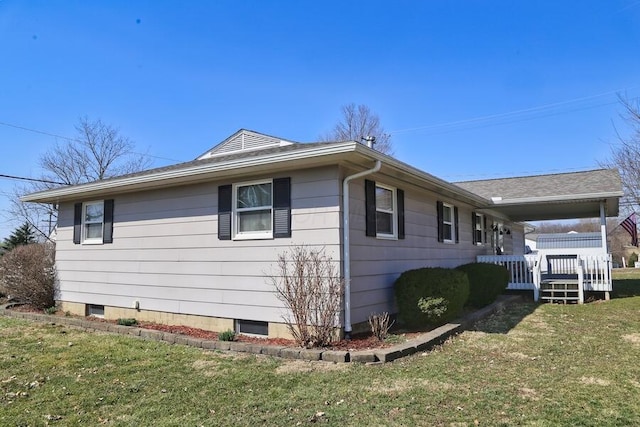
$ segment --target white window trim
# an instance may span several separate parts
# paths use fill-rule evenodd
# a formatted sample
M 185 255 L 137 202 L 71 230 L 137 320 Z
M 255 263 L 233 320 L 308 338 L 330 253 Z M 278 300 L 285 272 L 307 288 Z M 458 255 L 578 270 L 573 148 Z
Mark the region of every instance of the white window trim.
M 268 336 L 268 331 L 269 323 L 267 322 L 263 322 L 267 324 L 267 335 L 244 332 L 240 332 L 240 322 L 247 319 L 235 319 L 234 324 L 234 330 L 236 334 L 244 336 L 260 338 L 267 338 Z
M 102 318 L 106 317 L 104 315 L 105 309 L 104 305 L 98 304 L 87 304 L 86 308 L 87 314 L 90 317 Z M 93 308 L 101 308 L 102 310 L 102 314 L 98 314 L 93 312 Z
M 392 195 L 392 211 L 385 210 L 378 207 L 376 202 L 376 237 L 380 239 L 397 240 L 398 238 L 398 233 L 397 226 L 398 220 L 397 197 L 397 189 L 393 187 L 382 184 L 376 182 L 375 185 L 376 188 L 380 188 L 391 191 Z M 378 211 L 392 215 L 392 234 L 384 233 L 379 233 L 377 230 L 377 215 Z
M 480 238 L 476 243 L 477 246 L 482 246 L 486 244 L 485 240 L 485 236 L 484 221 L 485 217 L 484 214 L 476 213 L 475 212 L 476 218 L 476 227 L 473 232 L 474 232 L 474 236 L 477 231 L 480 231 Z
M 103 244 L 104 242 L 104 217 L 105 213 L 104 208 L 104 200 L 93 200 L 95 201 L 84 202 L 82 205 L 81 232 L 82 240 L 81 238 L 81 243 L 90 245 Z M 91 222 L 86 222 L 86 210 L 88 205 L 101 205 L 103 214 L 101 223 L 102 225 L 102 233 L 100 238 L 86 238 L 86 224 L 97 224 L 97 221 Z
M 274 194 L 273 179 L 268 179 L 266 180 L 250 181 L 246 182 L 234 183 L 232 187 L 232 217 L 231 221 L 232 225 L 232 236 L 233 240 L 245 240 L 268 239 L 273 239 L 273 202 Z M 271 184 L 271 204 L 269 208 L 271 212 L 270 217 L 270 230 L 249 232 L 242 233 L 238 231 L 239 222 L 238 217 L 238 212 L 248 212 L 252 211 L 265 210 L 266 206 L 251 208 L 237 208 L 237 195 L 238 187 L 241 187 L 268 183 Z
M 455 243 L 456 238 L 455 229 L 455 207 L 454 205 L 443 202 L 443 213 L 442 217 L 443 231 L 443 243 Z M 451 233 L 451 238 L 447 239 L 444 235 L 444 226 L 448 224 L 450 225 Z M 446 221 L 444 211 L 448 207 L 450 210 L 450 221 Z

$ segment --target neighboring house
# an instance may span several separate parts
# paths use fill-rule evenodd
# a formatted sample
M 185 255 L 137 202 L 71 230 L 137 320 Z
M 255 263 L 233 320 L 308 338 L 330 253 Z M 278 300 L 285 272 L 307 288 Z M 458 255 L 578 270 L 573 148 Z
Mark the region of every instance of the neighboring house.
M 598 187 L 586 192 L 584 186 L 563 186 L 567 179 L 561 174 L 518 179 L 525 197 L 493 180 L 454 184 L 440 179 L 357 142 L 294 143 L 242 129 L 194 161 L 85 184 L 25 195 L 24 201 L 59 204 L 56 256 L 62 310 L 81 315 L 102 315 L 107 318 L 130 317 L 157 322 L 187 325 L 220 331 L 228 329 L 272 337 L 290 336 L 283 322 L 284 308 L 266 277 L 273 274 L 278 254 L 297 244 L 324 249 L 341 267 L 345 282 L 344 308 L 339 325 L 347 332 L 365 324 L 371 312 L 394 311 L 393 282 L 405 270 L 429 266 L 453 267 L 493 253 L 524 254 L 524 221 L 574 214 L 591 214 L 593 206 L 615 216 L 622 191 L 618 171 L 605 170 L 584 172 L 582 182 L 598 181 Z M 546 193 L 526 197 L 533 181 L 545 186 Z
M 537 235 L 536 246 L 539 251 L 549 254 L 562 254 L 567 252 L 567 249 L 576 254 L 607 254 L 607 249 L 602 240 L 601 233 L 597 232 L 570 232 L 568 233 L 549 233 Z

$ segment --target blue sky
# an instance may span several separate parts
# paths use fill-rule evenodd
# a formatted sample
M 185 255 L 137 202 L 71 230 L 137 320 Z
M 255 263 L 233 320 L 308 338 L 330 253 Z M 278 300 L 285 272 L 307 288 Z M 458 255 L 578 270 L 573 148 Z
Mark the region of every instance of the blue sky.
M 625 134 L 615 93 L 622 92 L 633 98 L 640 96 L 640 0 L 580 1 L 313 1 L 174 1 L 32 1 L 0 0 L 0 174 L 39 177 L 38 158 L 57 141 L 54 137 L 13 127 L 17 126 L 73 138 L 78 117 L 85 116 L 112 124 L 153 156 L 154 166 L 192 159 L 242 127 L 302 142 L 315 140 L 337 122 L 342 104 L 366 104 L 379 115 L 386 130 L 391 133 L 397 158 L 450 181 L 588 169 L 604 160 L 616 139 L 614 125 Z M 6 237 L 16 224 L 6 217 L 0 218 L 0 238 Z M 9 192 L 16 182 L 0 178 L 0 193 Z M 6 196 L 0 195 L 0 212 L 7 207 Z

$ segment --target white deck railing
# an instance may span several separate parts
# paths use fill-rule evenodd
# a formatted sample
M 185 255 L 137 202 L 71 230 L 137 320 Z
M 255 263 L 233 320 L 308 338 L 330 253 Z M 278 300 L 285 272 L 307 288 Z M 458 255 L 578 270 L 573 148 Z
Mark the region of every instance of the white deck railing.
M 536 301 L 540 287 L 541 275 L 548 270 L 546 255 L 541 253 L 529 255 L 485 255 L 477 256 L 477 261 L 496 264 L 505 266 L 509 272 L 509 283 L 507 289 L 514 290 L 533 290 Z M 611 273 L 612 263 L 611 254 L 578 254 L 581 274 L 579 279 L 583 284 L 582 289 L 588 291 L 601 291 L 608 292 L 612 290 L 612 278 Z M 567 266 L 554 264 L 550 267 L 557 271 L 565 270 Z M 565 263 L 570 261 L 554 259 L 553 263 Z
M 509 272 L 509 284 L 508 289 L 519 290 L 532 290 L 534 287 L 534 281 L 533 274 L 534 268 L 538 255 L 484 255 L 476 257 L 478 262 L 490 263 L 505 266 Z

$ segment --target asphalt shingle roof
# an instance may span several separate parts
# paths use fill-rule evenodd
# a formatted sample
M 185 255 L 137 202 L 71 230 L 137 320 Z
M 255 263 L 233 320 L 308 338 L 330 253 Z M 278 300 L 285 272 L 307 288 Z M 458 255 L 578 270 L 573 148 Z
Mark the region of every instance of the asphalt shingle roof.
M 622 192 L 622 182 L 617 169 L 599 169 L 588 171 L 508 178 L 471 181 L 455 182 L 454 184 L 466 190 L 488 199 L 501 196 L 503 200 L 536 197 L 581 195 L 604 193 Z
M 253 150 L 248 150 L 226 155 L 219 155 L 203 159 L 184 162 L 146 170 L 139 172 L 111 177 L 100 181 L 101 182 L 148 175 L 191 167 L 200 165 L 220 163 L 241 159 L 248 159 L 259 156 L 280 153 L 293 152 L 297 150 L 309 148 L 318 147 L 334 144 L 336 142 L 316 142 L 312 143 L 294 143 L 289 145 Z

